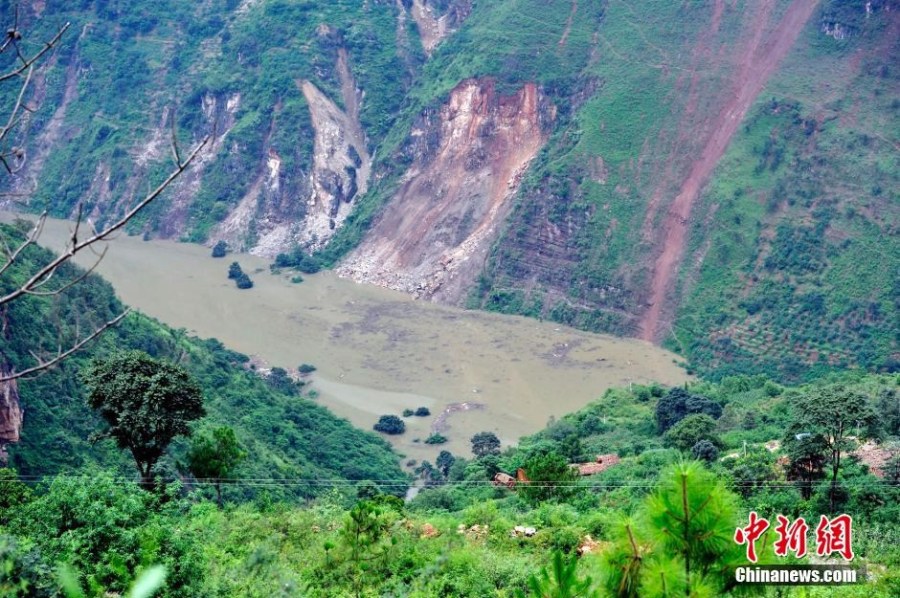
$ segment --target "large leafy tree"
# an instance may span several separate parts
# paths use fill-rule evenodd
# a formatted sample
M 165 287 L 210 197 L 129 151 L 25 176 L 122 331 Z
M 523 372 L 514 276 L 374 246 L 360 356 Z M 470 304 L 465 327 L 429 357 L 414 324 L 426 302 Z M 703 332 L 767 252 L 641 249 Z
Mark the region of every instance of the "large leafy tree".
M 184 369 L 177 365 L 157 360 L 142 351 L 131 351 L 118 354 L 107 360 L 93 362 L 84 374 L 84 379 L 89 388 L 88 404 L 97 410 L 109 427 L 96 438 L 113 438 L 120 448 L 129 450 L 134 458 L 144 485 L 150 484 L 154 467 L 175 436 L 190 436 L 190 423 L 205 415 L 201 388 Z
M 835 511 L 839 473 L 843 455 L 854 449 L 858 440 L 878 435 L 878 420 L 867 396 L 843 385 L 837 384 L 814 389 L 799 397 L 792 406 L 792 422 L 788 430 L 787 440 L 798 439 L 820 446 L 831 468 L 831 485 L 829 496 L 831 512 Z
M 472 453 L 479 458 L 489 455 L 495 455 L 500 453 L 500 440 L 493 432 L 481 432 L 474 435 L 471 439 Z
M 667 431 L 664 437 L 666 444 L 687 452 L 700 441 L 706 440 L 717 446 L 722 445 L 715 432 L 716 422 L 710 416 L 703 414 L 694 414 L 684 418 Z
M 663 396 L 658 401 L 655 415 L 659 432 L 663 433 L 686 417 L 693 414 L 703 414 L 717 420 L 722 415 L 722 408 L 718 403 L 700 395 L 695 395 L 680 387 L 673 387 Z

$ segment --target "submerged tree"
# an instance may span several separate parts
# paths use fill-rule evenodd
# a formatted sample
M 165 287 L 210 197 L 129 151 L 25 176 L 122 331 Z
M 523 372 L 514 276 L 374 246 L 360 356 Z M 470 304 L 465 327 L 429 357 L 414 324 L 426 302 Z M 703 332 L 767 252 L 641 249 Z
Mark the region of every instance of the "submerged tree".
M 391 435 L 401 434 L 405 432 L 406 427 L 404 422 L 397 415 L 382 415 L 377 423 L 373 427 L 374 430 Z
M 94 361 L 84 374 L 84 380 L 89 388 L 87 400 L 90 406 L 98 411 L 108 425 L 108 430 L 95 435 L 95 439 L 112 438 L 120 448 L 129 450 L 134 458 L 144 486 L 149 487 L 152 481 L 153 468 L 176 436 L 190 436 L 189 424 L 205 415 L 201 388 L 183 368 L 177 365 L 157 360 L 140 351 L 127 351 L 104 361 Z
M 226 241 L 220 239 L 214 246 L 211 254 L 213 258 L 223 258 L 226 256 L 228 248 Z

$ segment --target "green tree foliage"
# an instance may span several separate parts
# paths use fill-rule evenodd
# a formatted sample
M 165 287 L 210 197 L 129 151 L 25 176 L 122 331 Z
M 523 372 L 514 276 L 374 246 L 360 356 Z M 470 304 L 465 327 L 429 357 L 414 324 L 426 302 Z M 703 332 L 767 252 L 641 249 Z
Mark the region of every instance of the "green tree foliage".
M 600 595 L 593 587 L 593 580 L 589 577 L 582 579 L 577 575 L 578 561 L 576 554 L 566 557 L 559 551 L 553 551 L 550 566 L 543 568 L 539 574 L 530 576 L 528 582 L 528 594 L 518 591 L 516 595 L 522 598 L 530 597 L 537 598 L 587 598 Z
M 168 572 L 168 581 L 160 596 L 199 596 L 203 575 L 197 537 L 176 522 L 184 513 L 175 488 L 161 496 L 141 491 L 135 483 L 125 483 L 107 474 L 95 472 L 91 476 L 54 479 L 45 493 L 18 510 L 9 527 L 23 543 L 35 545 L 39 550 L 27 565 L 43 586 L 56 586 L 55 568 L 58 563 L 67 563 L 75 573 L 78 587 L 88 587 L 92 596 L 126 592 L 139 571 L 155 564 L 164 566 Z
M 736 499 L 713 474 L 697 462 L 683 462 L 668 468 L 660 475 L 660 487 L 643 501 L 634 520 L 625 519 L 619 522 L 613 547 L 603 556 L 606 573 L 605 585 L 614 596 L 630 596 L 720 595 L 733 585 L 732 566 L 740 561 L 741 553 L 733 541 L 734 523 L 737 519 Z
M 764 448 L 760 447 L 742 452 L 734 459 L 726 459 L 723 464 L 730 472 L 734 480 L 735 488 L 742 496 L 748 497 L 778 478 L 775 467 L 776 463 L 776 455 Z
M 381 574 L 387 564 L 390 548 L 397 541 L 389 535 L 389 519 L 381 507 L 371 501 L 360 501 L 345 518 L 343 527 L 340 534 L 341 546 L 345 552 L 345 562 L 349 565 L 354 594 L 358 597 L 362 595 L 363 587 L 366 581 Z
M 842 455 L 855 448 L 857 441 L 880 434 L 879 422 L 867 396 L 842 384 L 837 384 L 814 389 L 800 396 L 792 406 L 792 422 L 788 430 L 788 442 L 792 436 L 812 434 L 812 441 L 821 447 L 829 463 L 831 471 L 830 508 L 833 513 L 837 506 L 837 495 L 838 477 L 841 465 Z
M 710 416 L 703 414 L 694 414 L 686 417 L 678 422 L 665 433 L 664 439 L 667 445 L 683 451 L 690 451 L 694 445 L 703 440 L 710 441 L 713 445 L 720 446 L 721 442 L 715 433 L 716 423 Z
M 226 256 L 228 249 L 227 241 L 221 240 L 214 245 L 211 256 L 214 258 L 223 258 Z
M 823 437 L 806 432 L 795 432 L 791 434 L 790 430 L 785 438 L 784 444 L 789 462 L 787 471 L 788 479 L 796 481 L 803 499 L 807 501 L 811 498 L 815 483 L 825 477 L 826 454 L 828 449 Z
M 490 455 L 496 455 L 500 453 L 500 439 L 492 432 L 481 432 L 474 435 L 471 439 L 472 453 L 478 458 L 484 457 Z
M 719 450 L 714 443 L 707 439 L 700 440 L 691 447 L 691 455 L 696 460 L 708 463 L 714 463 L 718 458 Z
M 437 433 L 428 436 L 425 440 L 425 444 L 443 444 L 448 441 L 447 437 Z
M 240 445 L 233 429 L 225 426 L 213 429 L 212 433 L 204 432 L 193 437 L 191 446 L 186 455 L 187 466 L 192 475 L 199 479 L 212 481 L 216 490 L 217 502 L 222 505 L 221 485 L 229 478 L 237 466 L 246 458 L 247 454 Z
M 722 414 L 722 409 L 719 404 L 703 396 L 692 394 L 683 388 L 679 387 L 673 387 L 659 399 L 656 409 L 656 419 L 659 432 L 663 433 L 687 416 L 693 414 L 705 414 L 717 420 Z
M 575 485 L 579 477 L 578 472 L 570 466 L 564 457 L 554 452 L 536 452 L 526 459 L 522 466 L 530 482 L 519 483 L 518 491 L 525 500 L 534 505 L 544 501 L 559 501 L 572 497 L 577 491 Z
M 20 480 L 15 470 L 8 468 L 0 468 L 0 525 L 3 525 L 7 519 L 7 513 L 12 509 L 27 504 L 33 497 L 33 493 L 29 487 Z
M 152 480 L 153 468 L 175 437 L 191 435 L 190 424 L 205 414 L 201 389 L 194 379 L 181 366 L 154 359 L 142 351 L 130 351 L 120 353 L 106 360 L 93 362 L 82 377 L 89 388 L 88 404 L 98 411 L 109 427 L 97 438 L 113 438 L 121 449 L 128 449 L 134 458 L 144 484 L 149 485 Z
M 450 470 L 457 459 L 447 450 L 442 450 L 436 459 L 435 463 L 436 467 L 446 479 L 449 475 Z
M 286 253 L 279 253 L 276 258 L 272 268 L 289 268 L 298 270 L 303 273 L 310 274 L 317 273 L 321 268 L 319 261 L 313 257 L 307 254 L 299 246 Z
M 288 374 L 284 368 L 277 367 L 273 367 L 265 378 L 266 382 L 271 388 L 288 396 L 295 396 L 299 394 L 300 383 L 294 381 Z
M 404 434 L 406 428 L 405 424 L 397 415 L 382 415 L 377 423 L 373 427 L 376 431 L 392 435 Z

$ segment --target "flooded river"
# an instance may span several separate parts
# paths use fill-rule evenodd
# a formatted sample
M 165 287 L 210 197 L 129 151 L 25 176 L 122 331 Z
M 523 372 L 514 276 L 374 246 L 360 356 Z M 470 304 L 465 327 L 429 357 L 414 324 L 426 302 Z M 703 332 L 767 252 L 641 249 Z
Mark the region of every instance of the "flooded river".
M 642 341 L 593 334 L 527 318 L 470 311 L 413 300 L 404 294 L 339 278 L 330 272 L 306 276 L 301 284 L 291 283 L 290 276 L 270 274 L 266 259 L 240 254 L 213 260 L 207 247 L 166 241 L 146 241 L 120 234 L 97 270 L 114 285 L 122 301 L 176 328 L 184 328 L 201 337 L 215 337 L 233 349 L 290 370 L 305 362 L 318 367 L 311 379 L 320 396 L 316 400 L 361 428 L 370 429 L 381 414 L 399 414 L 406 408 L 428 407 L 431 417 L 406 417 L 407 433 L 389 439 L 407 459 L 432 459 L 443 448 L 457 454 L 469 454 L 469 437 L 480 431 L 494 431 L 505 445 L 544 427 L 550 417 L 574 411 L 601 395 L 608 387 L 655 381 L 673 385 L 687 380 L 687 374 L 673 362 L 678 356 Z M 254 281 L 254 288 L 240 291 L 226 275 L 230 262 L 237 260 Z M 58 249 L 71 225 L 62 221 L 49 222 L 42 242 Z M 449 442 L 438 447 L 422 444 L 434 425 L 441 425 Z

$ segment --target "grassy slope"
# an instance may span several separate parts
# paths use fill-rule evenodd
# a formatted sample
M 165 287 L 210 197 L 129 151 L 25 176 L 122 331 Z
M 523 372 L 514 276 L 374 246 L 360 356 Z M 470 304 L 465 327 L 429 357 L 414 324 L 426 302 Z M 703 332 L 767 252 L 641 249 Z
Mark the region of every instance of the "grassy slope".
M 65 361 L 60 367 L 35 379 L 20 383 L 25 422 L 20 444 L 10 447 L 11 466 L 28 475 L 67 473 L 92 465 L 114 466 L 122 473 L 131 476 L 133 465 L 128 457 L 106 442 L 91 446 L 87 437 L 101 425 L 84 401 L 84 389 L 77 376 L 88 360 L 117 350 L 140 349 L 158 357 L 175 360 L 183 364 L 203 386 L 208 414 L 201 426 L 232 425 L 250 454 L 236 476 L 280 480 L 308 479 L 385 480 L 405 478 L 389 445 L 373 433 L 360 431 L 306 397 L 272 389 L 262 378 L 244 368 L 246 357 L 226 349 L 219 341 L 195 339 L 139 314 L 129 316 L 120 326 L 104 335 L 87 350 Z M 83 330 L 123 309 L 109 284 L 94 275 L 62 296 L 56 305 L 42 298 L 25 298 L 12 303 L 9 315 L 9 330 L 0 353 L 4 360 L 22 370 L 29 362 L 29 350 L 55 348 L 56 332 L 48 323 L 61 322 L 64 341 L 75 334 L 75 321 Z M 322 488 L 302 483 L 266 489 L 275 496 L 314 496 Z M 35 260 L 46 259 L 46 251 L 35 252 L 0 280 L 4 288 L 18 280 Z M 164 461 L 162 470 L 173 474 L 173 459 Z M 174 455 L 181 455 L 186 443 L 179 441 L 174 448 Z M 10 228 L 1 229 L 7 239 Z
M 890 62 L 897 56 L 896 35 L 887 31 L 895 13 L 877 11 L 867 20 L 863 3 L 826 2 L 809 22 L 801 38 L 748 115 L 697 206 L 679 283 L 680 307 L 668 346 L 686 355 L 697 370 L 716 377 L 736 372 L 764 372 L 792 381 L 844 366 L 896 368 L 897 274 L 897 144 L 890 132 L 897 129 L 897 75 Z M 540 316 L 594 330 L 635 333 L 636 316 L 643 312 L 652 246 L 640 234 L 650 196 L 665 177 L 667 161 L 680 168 L 696 149 L 690 142 L 678 144 L 678 121 L 685 108 L 687 86 L 677 78 L 690 65 L 691 50 L 709 23 L 709 6 L 663 3 L 638 9 L 620 2 L 608 2 L 598 34 L 594 60 L 586 71 L 599 78 L 601 88 L 556 133 L 530 172 L 514 213 L 469 304 L 474 307 Z M 714 101 L 726 80 L 727 64 L 707 60 L 700 74 L 699 110 L 718 110 Z M 750 12 L 748 6 L 728 7 L 714 42 L 733 46 Z M 842 23 L 849 36 L 837 41 L 820 32 L 824 23 Z
M 633 332 L 633 316 L 640 308 L 632 288 L 640 286 L 649 274 L 638 259 L 648 250 L 638 234 L 655 182 L 652 172 L 662 172 L 668 155 L 647 148 L 670 142 L 686 99 L 675 91 L 680 74 L 689 66 L 690 48 L 710 14 L 706 6 L 654 2 L 637 8 L 625 2 L 608 2 L 591 47 L 591 59 L 583 75 L 594 79 L 600 87 L 554 135 L 542 156 L 531 170 L 519 199 L 519 206 L 497 246 L 483 284 L 470 304 L 501 311 L 513 311 L 502 293 L 504 289 L 519 289 L 528 297 L 523 303 L 539 304 L 546 317 L 581 327 L 623 333 Z M 527 249 L 547 226 L 561 231 L 563 245 L 559 261 L 534 266 L 535 255 Z M 600 157 L 603 164 L 595 169 L 590 164 Z M 673 30 L 673 21 L 682 24 Z
M 684 297 L 670 345 L 688 355 L 701 371 L 722 375 L 731 372 L 766 372 L 792 380 L 835 367 L 896 368 L 898 345 L 897 266 L 900 248 L 896 233 L 900 168 L 892 132 L 898 128 L 898 71 L 889 65 L 898 55 L 897 18 L 865 18 L 861 5 L 839 7 L 832 3 L 824 13 L 852 26 L 849 37 L 838 41 L 819 32 L 820 20 L 808 26 L 795 49 L 757 102 L 718 168 L 698 211 L 715 214 L 712 222 L 698 219 L 693 228 L 689 255 L 681 282 Z

